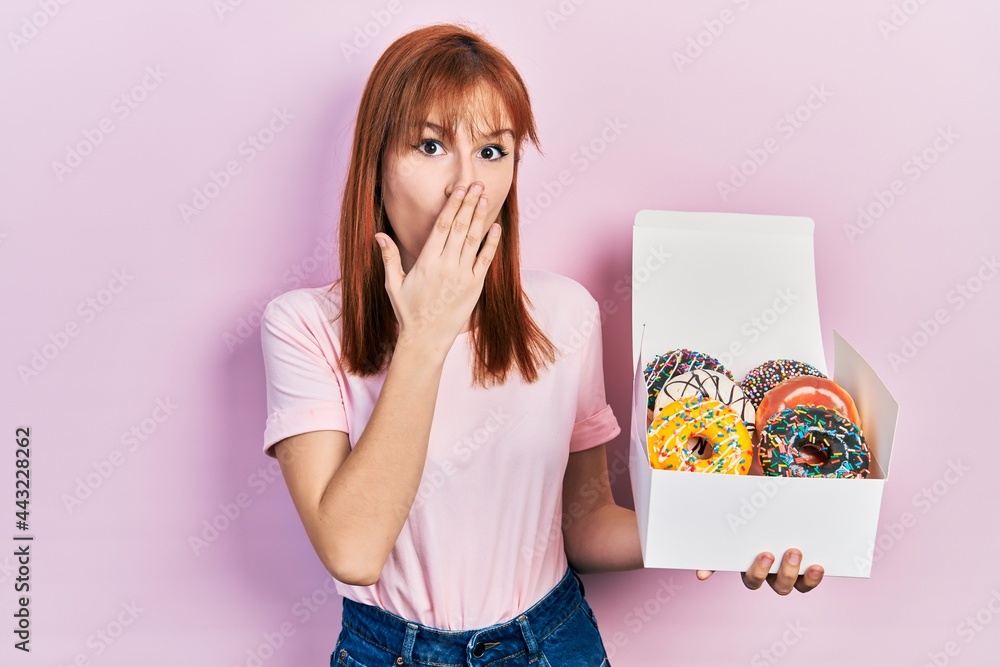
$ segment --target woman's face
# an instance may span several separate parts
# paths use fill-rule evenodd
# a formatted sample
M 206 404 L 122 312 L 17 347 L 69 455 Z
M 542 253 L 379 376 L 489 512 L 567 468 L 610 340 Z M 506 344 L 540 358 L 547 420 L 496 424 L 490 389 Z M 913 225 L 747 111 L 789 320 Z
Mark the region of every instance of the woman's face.
M 471 129 L 467 119 L 459 123 L 453 144 L 444 137 L 440 116 L 433 109 L 426 120 L 424 131 L 415 146 L 407 146 L 401 155 L 387 154 L 383 164 L 382 183 L 382 196 L 384 207 L 398 243 L 403 271 L 408 272 L 418 257 L 445 203 L 457 186 L 469 186 L 478 181 L 484 185 L 484 194 L 488 200 L 485 233 L 497 217 L 512 184 L 515 155 L 514 136 L 507 114 L 502 115 L 503 121 L 496 136 L 470 136 Z M 469 118 L 491 117 L 483 112 L 482 101 L 472 101 Z

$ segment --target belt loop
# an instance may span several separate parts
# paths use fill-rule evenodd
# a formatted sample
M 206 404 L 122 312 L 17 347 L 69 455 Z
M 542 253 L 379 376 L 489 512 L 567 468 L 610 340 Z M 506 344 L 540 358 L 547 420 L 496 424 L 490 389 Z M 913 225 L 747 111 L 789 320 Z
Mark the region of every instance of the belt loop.
M 535 639 L 527 621 L 527 616 L 523 614 L 516 619 L 521 628 L 524 639 L 528 649 L 529 663 L 533 663 L 538 659 L 537 650 L 537 646 Z
M 403 664 L 408 665 L 412 663 L 412 651 L 415 641 L 418 626 L 413 623 L 407 623 L 407 627 L 403 645 L 402 658 Z
M 578 583 L 580 588 L 581 597 L 585 597 L 585 588 L 582 580 L 575 570 L 570 566 L 570 570 L 574 577 Z

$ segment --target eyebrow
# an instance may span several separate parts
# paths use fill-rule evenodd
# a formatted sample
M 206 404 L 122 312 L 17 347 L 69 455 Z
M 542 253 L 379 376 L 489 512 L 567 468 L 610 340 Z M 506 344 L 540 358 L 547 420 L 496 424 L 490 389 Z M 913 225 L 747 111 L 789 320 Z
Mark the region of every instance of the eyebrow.
M 514 133 L 510 128 L 505 128 L 489 134 L 481 135 L 483 139 L 492 139 L 498 137 L 503 134 L 509 133 L 513 139 Z M 425 125 L 426 127 L 436 131 L 440 136 L 445 136 L 444 128 L 434 123 L 426 122 Z

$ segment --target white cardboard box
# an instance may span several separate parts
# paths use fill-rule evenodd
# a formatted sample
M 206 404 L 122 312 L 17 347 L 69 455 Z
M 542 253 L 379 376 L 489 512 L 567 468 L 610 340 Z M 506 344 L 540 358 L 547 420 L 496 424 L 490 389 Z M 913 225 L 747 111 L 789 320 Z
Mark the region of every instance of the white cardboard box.
M 873 459 L 866 479 L 793 478 L 658 470 L 649 466 L 646 426 L 647 395 L 643 369 L 654 356 L 675 348 L 689 348 L 717 357 L 739 383 L 751 368 L 770 359 L 785 358 L 806 362 L 827 373 L 820 326 L 814 264 L 813 220 L 803 217 L 640 210 L 633 229 L 633 356 L 635 369 L 629 468 L 645 567 L 745 571 L 762 550 L 777 556 L 771 571 L 776 572 L 785 549 L 797 546 L 803 554 L 802 572 L 810 564 L 823 565 L 826 576 L 869 577 L 883 489 L 888 473 L 899 406 L 866 360 L 834 330 L 834 380 L 852 394 Z

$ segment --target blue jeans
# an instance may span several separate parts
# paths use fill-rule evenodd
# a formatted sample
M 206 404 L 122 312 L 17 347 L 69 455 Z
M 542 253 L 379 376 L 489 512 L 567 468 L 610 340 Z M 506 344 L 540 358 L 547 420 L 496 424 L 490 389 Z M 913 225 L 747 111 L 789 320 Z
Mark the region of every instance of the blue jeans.
M 584 597 L 583 582 L 572 568 L 568 569 L 558 584 L 530 608 L 514 619 L 480 629 L 457 631 L 441 630 L 413 622 L 375 606 L 358 603 L 348 598 L 343 599 L 342 629 L 330 661 L 330 667 L 380 667 L 392 665 L 423 665 L 463 667 L 484 667 L 492 664 L 504 667 L 610 667 L 594 614 Z

